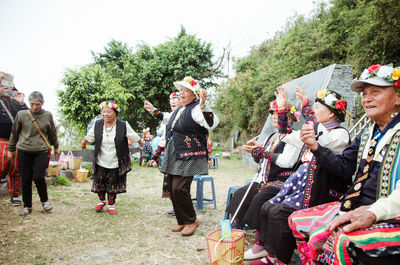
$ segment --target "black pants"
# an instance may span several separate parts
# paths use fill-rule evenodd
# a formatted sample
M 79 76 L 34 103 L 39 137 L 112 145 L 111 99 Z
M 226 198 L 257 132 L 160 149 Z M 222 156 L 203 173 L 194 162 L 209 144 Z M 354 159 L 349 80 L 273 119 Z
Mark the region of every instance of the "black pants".
M 291 207 L 285 204 L 275 205 L 269 202 L 265 202 L 261 208 L 260 217 L 260 234 L 261 238 L 264 243 L 265 248 L 269 254 L 277 256 L 279 260 L 287 264 L 290 262 L 293 252 L 296 248 L 296 242 L 291 230 L 288 224 L 288 217 L 296 210 Z
M 48 200 L 47 187 L 45 180 L 45 171 L 47 167 L 48 152 L 30 152 L 18 150 L 18 168 L 21 175 L 22 181 L 22 195 L 23 199 L 24 207 L 32 207 L 32 181 L 35 183 L 41 202 L 45 202 Z
M 171 174 L 169 179 L 171 191 L 170 197 L 172 201 L 173 206 L 177 221 L 179 225 L 182 225 L 194 223 L 196 219 L 196 213 L 194 209 L 191 197 L 190 190 L 191 184 L 194 176 L 187 177 L 172 175 Z
M 261 208 L 264 204 L 266 202 L 275 196 L 279 193 L 279 188 L 272 186 L 267 186 L 258 192 L 253 198 L 250 205 L 248 207 L 245 215 L 244 218 L 245 223 L 254 228 L 258 230 L 260 230 L 260 210 Z
M 252 201 L 254 196 L 258 193 L 258 187 L 259 183 L 254 182 L 247 196 L 242 205 L 235 218 L 234 223 L 232 223 L 232 226 L 236 228 L 242 228 L 245 224 L 243 220 L 246 213 Z M 227 207 L 226 211 L 230 214 L 230 219 L 232 218 L 236 211 L 246 192 L 250 185 L 251 184 L 248 184 L 235 191 L 233 195 L 228 206 Z

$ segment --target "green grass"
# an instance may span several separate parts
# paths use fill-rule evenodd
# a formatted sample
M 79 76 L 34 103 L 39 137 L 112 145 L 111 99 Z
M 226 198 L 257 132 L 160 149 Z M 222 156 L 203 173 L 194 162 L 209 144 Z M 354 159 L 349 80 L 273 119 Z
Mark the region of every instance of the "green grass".
M 254 170 L 242 166 L 241 161 L 235 158 L 228 160 L 219 157 L 219 168 L 210 170 L 208 174 L 214 177 L 217 200 L 217 209 L 213 209 L 212 205 L 205 206 L 202 212 L 196 212 L 201 224 L 193 236 L 184 239 L 179 233 L 170 232 L 170 227 L 176 226 L 176 218 L 165 216 L 164 212 L 172 208 L 170 200 L 165 198 L 161 198 L 163 174 L 156 168 L 139 167 L 136 162 L 133 166 L 133 170 L 127 176 L 127 193 L 118 195 L 116 206 L 119 214 L 112 216 L 105 211 L 100 213 L 95 212 L 94 207 L 98 201 L 98 196 L 90 191 L 92 181 L 82 183 L 73 182 L 70 186 L 48 186 L 49 199 L 55 208 L 49 213 L 44 213 L 35 188 L 33 196 L 33 213 L 24 218 L 17 215 L 20 208 L 10 206 L 8 197 L 0 197 L 0 229 L 5 232 L 1 242 L 0 263 L 9 264 L 130 264 L 208 264 L 208 252 L 205 238 L 207 234 L 219 226 L 219 221 L 223 218 L 224 214 L 227 191 L 230 186 L 243 185 L 246 179 L 254 174 Z M 206 182 L 203 195 L 207 198 L 211 197 L 210 185 Z M 196 192 L 195 182 L 191 188 L 193 198 Z

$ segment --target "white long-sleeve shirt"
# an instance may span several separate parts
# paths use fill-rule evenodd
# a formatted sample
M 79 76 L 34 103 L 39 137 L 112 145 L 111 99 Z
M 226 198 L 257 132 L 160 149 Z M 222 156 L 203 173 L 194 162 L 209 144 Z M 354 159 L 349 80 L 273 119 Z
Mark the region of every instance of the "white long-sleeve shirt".
M 396 187 L 388 197 L 384 198 L 380 198 L 374 203 L 371 206 L 368 210 L 372 212 L 376 215 L 377 220 L 375 221 L 379 221 L 391 219 L 398 217 L 400 217 L 400 181 L 397 181 L 396 186 Z
M 97 158 L 97 164 L 105 168 L 113 169 L 114 168 L 118 168 L 118 160 L 114 141 L 115 137 L 116 129 L 116 124 L 111 128 L 104 126 L 103 131 L 103 137 L 102 142 L 100 147 L 100 151 Z M 140 137 L 132 128 L 127 121 L 126 123 L 126 137 L 133 142 L 138 142 L 140 139 Z M 92 126 L 85 138 L 90 143 L 94 143 L 95 139 L 94 134 L 94 126 Z M 110 129 L 110 131 L 107 130 Z

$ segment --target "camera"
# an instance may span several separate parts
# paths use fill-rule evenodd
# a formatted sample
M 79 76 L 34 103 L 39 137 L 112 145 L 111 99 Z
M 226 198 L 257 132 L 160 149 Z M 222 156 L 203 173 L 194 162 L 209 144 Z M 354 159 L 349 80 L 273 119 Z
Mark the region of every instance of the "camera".
M 4 96 L 11 97 L 16 97 L 17 96 L 17 92 L 15 91 L 5 91 L 4 94 Z

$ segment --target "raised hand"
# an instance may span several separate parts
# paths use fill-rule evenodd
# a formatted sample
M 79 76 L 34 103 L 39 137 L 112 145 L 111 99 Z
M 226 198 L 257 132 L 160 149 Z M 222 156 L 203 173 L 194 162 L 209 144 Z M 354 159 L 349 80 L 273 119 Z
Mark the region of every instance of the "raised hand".
M 308 98 L 303 89 L 297 86 L 295 87 L 296 97 L 300 102 L 301 104 L 301 106 L 303 106 L 308 102 Z
M 203 89 L 201 89 L 200 96 L 200 107 L 204 105 L 206 101 L 207 95 L 207 91 Z
M 285 87 L 279 86 L 277 89 L 276 95 L 276 99 L 278 110 L 285 110 L 287 107 L 287 99 L 286 92 L 284 88 Z
M 144 107 L 146 110 L 147 111 L 150 113 L 152 113 L 154 111 L 154 107 L 149 101 L 145 100 L 144 103 Z
M 19 103 L 20 105 L 24 105 L 24 93 L 20 92 L 16 92 L 18 93 L 16 95 L 13 99 Z

